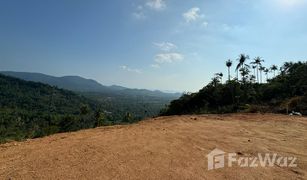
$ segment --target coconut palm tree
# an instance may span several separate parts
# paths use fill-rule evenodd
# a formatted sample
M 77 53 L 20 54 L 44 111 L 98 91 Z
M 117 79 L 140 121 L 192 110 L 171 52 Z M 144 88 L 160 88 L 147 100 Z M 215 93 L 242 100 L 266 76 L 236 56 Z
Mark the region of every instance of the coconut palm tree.
M 216 73 L 215 75 L 220 81 L 222 84 L 223 76 L 224 76 L 223 73 Z
M 269 69 L 268 68 L 264 68 L 266 69 L 262 72 L 264 72 L 266 76 L 266 82 L 268 82 L 268 77 Z
M 254 75 L 250 75 L 249 78 L 250 82 L 255 83 L 256 81 L 256 77 Z
M 246 62 L 249 58 L 249 56 L 244 54 L 240 54 L 238 59 L 237 59 L 239 62 L 237 65 L 236 69 L 237 73 L 237 80 L 238 78 L 239 70 L 245 66 L 249 67 L 246 63 Z
M 262 83 L 262 73 L 266 68 L 262 66 L 259 67 L 260 75 L 260 83 Z
M 256 83 L 255 82 L 256 74 L 256 70 L 257 66 L 255 65 L 253 66 L 252 67 L 254 73 L 253 76 L 254 77 L 252 82 Z
M 215 73 L 215 76 L 213 77 L 211 82 L 214 86 L 215 88 L 217 85 L 218 84 L 221 82 L 221 78 L 220 73 Z
M 227 61 L 226 60 L 226 65 L 228 69 L 228 80 L 229 82 L 231 77 L 230 74 L 230 69 L 233 63 L 230 59 Z
M 251 64 L 257 65 L 256 66 L 257 72 L 257 81 L 259 84 L 259 69 L 262 64 L 263 61 L 264 63 L 264 61 L 261 57 L 257 56 L 259 57 L 254 58 L 254 60 Z
M 277 73 L 275 73 L 277 69 L 278 71 L 278 67 L 276 65 L 272 65 L 270 69 L 273 71 L 274 75 L 275 78 L 276 74 Z

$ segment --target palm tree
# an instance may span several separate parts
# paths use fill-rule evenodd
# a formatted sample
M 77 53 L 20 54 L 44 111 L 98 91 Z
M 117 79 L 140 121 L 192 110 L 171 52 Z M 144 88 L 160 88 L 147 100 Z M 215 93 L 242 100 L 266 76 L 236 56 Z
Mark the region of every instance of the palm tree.
M 228 80 L 229 82 L 231 77 L 230 74 L 230 69 L 233 63 L 230 59 L 227 61 L 226 60 L 226 65 L 228 69 Z
M 255 82 L 256 74 L 256 70 L 257 66 L 255 65 L 253 66 L 252 66 L 254 74 L 253 73 L 253 77 L 254 77 L 252 82 L 256 83 Z
M 255 83 L 256 81 L 256 77 L 254 75 L 250 75 L 249 78 L 250 82 Z
M 259 84 L 259 70 L 261 69 L 259 69 L 262 64 L 263 61 L 264 63 L 264 61 L 261 57 L 257 56 L 259 57 L 254 58 L 254 61 L 250 64 L 252 64 L 256 65 L 257 71 L 257 80 Z
M 224 76 L 223 73 L 216 73 L 215 75 L 217 79 L 219 79 L 222 84 L 223 76 Z
M 215 76 L 216 77 L 213 77 L 211 82 L 214 86 L 215 88 L 219 82 L 220 84 L 220 80 L 219 77 Z
M 260 75 L 260 83 L 262 83 L 262 73 L 266 68 L 262 66 L 259 67 Z
M 219 75 L 221 79 L 221 83 L 223 83 L 223 75 L 224 77 L 223 73 L 220 73 Z
M 266 82 L 268 82 L 268 77 L 269 69 L 267 68 L 265 68 L 264 72 L 266 76 Z
M 272 65 L 270 69 L 273 71 L 274 75 L 275 78 L 276 74 L 277 73 L 275 73 L 277 69 L 278 71 L 278 67 L 276 65 Z
M 242 78 L 243 85 L 244 84 L 245 84 L 248 78 L 248 76 L 250 72 L 249 68 L 246 66 L 244 66 L 244 67 L 240 69 L 241 74 Z
M 239 62 L 236 68 L 237 74 L 237 78 L 238 80 L 238 76 L 239 72 L 237 72 L 241 69 L 239 68 L 244 68 L 244 66 L 248 66 L 249 67 L 246 63 L 246 60 L 249 59 L 249 56 L 244 54 L 240 54 L 238 59 L 237 59 Z

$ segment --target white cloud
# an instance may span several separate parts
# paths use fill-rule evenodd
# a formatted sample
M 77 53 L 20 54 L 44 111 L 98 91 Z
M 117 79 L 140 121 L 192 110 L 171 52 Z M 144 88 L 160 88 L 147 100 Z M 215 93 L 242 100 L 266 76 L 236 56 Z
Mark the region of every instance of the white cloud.
M 148 9 L 157 10 L 157 11 L 162 10 L 166 8 L 166 0 L 148 0 L 143 4 L 141 4 L 135 7 L 135 11 L 132 14 L 133 17 L 138 20 L 143 20 L 147 18 L 147 13 Z
M 160 67 L 160 65 L 158 64 L 152 64 L 151 67 L 157 69 L 161 68 Z
M 146 5 L 152 9 L 157 10 L 161 10 L 167 7 L 166 6 L 165 0 L 150 0 L 148 1 L 147 1 Z
M 160 43 L 154 43 L 154 45 L 160 49 L 160 50 L 168 52 L 177 48 L 178 47 L 174 44 L 169 42 L 164 42 Z
M 134 69 L 129 67 L 125 65 L 119 67 L 121 68 L 121 69 L 126 71 L 135 73 L 140 74 L 142 73 L 142 71 L 138 69 Z
M 193 8 L 192 8 L 183 14 L 183 16 L 186 22 L 189 23 L 195 21 L 196 21 L 204 16 L 205 15 L 200 14 L 200 8 L 196 7 L 195 7 Z
M 209 23 L 206 21 L 205 20 L 202 24 L 203 27 L 207 27 Z
M 231 30 L 231 26 L 227 24 L 223 24 L 222 26 L 222 30 L 225 31 L 230 31 Z
M 145 12 L 140 11 L 139 12 L 135 12 L 132 14 L 134 18 L 138 19 L 139 20 L 147 19 L 146 18 L 146 17 L 144 13 Z
M 144 7 L 141 5 L 140 5 L 136 7 L 136 11 L 132 13 L 132 15 L 135 19 L 140 20 L 146 19 L 146 16 L 144 12 Z
M 181 54 L 177 53 L 160 53 L 162 54 L 157 54 L 155 58 L 155 62 L 159 64 L 168 63 L 178 62 L 183 60 L 184 58 L 185 57 Z

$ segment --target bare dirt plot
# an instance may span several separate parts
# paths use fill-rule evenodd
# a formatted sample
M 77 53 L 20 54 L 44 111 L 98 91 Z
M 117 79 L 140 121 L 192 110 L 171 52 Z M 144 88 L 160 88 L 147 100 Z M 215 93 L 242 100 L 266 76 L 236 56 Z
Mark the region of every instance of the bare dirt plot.
M 264 115 L 256 114 L 234 114 L 230 115 L 216 115 L 182 116 L 162 117 L 145 121 L 134 125 L 99 128 L 71 133 L 59 134 L 39 139 L 30 140 L 23 142 L 14 142 L 0 145 L 0 179 L 143 179 L 248 179 L 307 179 L 307 118 L 268 114 Z M 244 168 L 234 167 L 208 171 L 206 155 L 216 147 L 227 152 L 236 152 L 240 156 L 253 156 L 259 153 L 277 153 L 283 156 L 297 156 L 298 168 L 287 168 L 276 166 L 272 167 Z

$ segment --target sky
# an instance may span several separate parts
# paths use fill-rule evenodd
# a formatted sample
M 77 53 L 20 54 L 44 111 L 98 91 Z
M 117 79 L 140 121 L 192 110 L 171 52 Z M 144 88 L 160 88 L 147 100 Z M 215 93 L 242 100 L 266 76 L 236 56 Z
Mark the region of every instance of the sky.
M 0 70 L 4 70 L 28 72 L 38 72 L 55 76 L 76 75 L 96 80 L 105 85 L 120 85 L 132 88 L 140 88 L 194 92 L 205 86 L 217 72 L 223 72 L 226 79 L 227 71 L 225 60 L 232 59 L 235 64 L 239 54 L 243 53 L 247 54 L 252 58 L 259 56 L 263 58 L 266 66 L 279 65 L 286 61 L 306 60 L 307 54 L 307 0 L 141 0 L 0 0 Z

